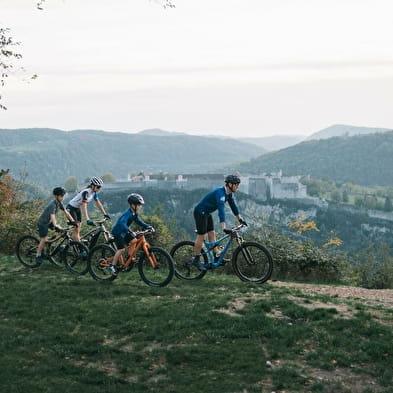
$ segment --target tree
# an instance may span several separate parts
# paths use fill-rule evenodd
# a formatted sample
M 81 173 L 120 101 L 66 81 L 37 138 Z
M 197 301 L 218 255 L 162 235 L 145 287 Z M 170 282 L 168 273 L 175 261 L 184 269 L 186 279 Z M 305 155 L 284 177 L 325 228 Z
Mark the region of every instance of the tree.
M 67 192 L 75 192 L 77 189 L 78 185 L 78 181 L 76 177 L 74 176 L 70 176 L 65 180 L 65 184 L 64 185 Z
M 112 173 L 105 173 L 107 174 L 103 174 L 101 177 L 105 184 L 106 183 L 112 183 L 116 182 L 116 180 Z
M 26 195 L 22 190 L 23 184 L 15 180 L 8 174 L 9 170 L 0 170 L 0 249 L 2 253 L 12 253 L 14 252 L 17 239 L 23 234 L 29 233 L 34 233 L 36 229 L 38 215 L 43 203 L 41 200 L 29 201 L 25 199 Z
M 13 60 L 20 60 L 23 56 L 19 53 L 15 52 L 14 48 L 20 44 L 19 42 L 14 42 L 12 38 L 9 34 L 10 30 L 9 28 L 0 28 L 0 88 L 4 88 L 6 79 L 12 71 L 14 67 Z M 7 108 L 1 104 L 2 97 L 0 94 L 0 110 L 6 110 Z
M 391 212 L 393 210 L 393 206 L 392 201 L 390 197 L 386 197 L 385 200 L 384 207 L 384 211 L 389 212 Z

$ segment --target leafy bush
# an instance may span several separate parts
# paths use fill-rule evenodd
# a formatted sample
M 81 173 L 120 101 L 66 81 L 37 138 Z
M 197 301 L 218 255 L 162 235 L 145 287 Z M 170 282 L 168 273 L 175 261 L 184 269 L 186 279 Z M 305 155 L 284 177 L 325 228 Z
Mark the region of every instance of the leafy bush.
M 17 181 L 8 175 L 8 171 L 2 170 L 0 174 L 0 250 L 6 254 L 13 254 L 17 240 L 21 236 L 27 233 L 31 233 L 36 231 L 36 226 L 37 218 L 44 202 L 40 201 L 28 201 L 25 199 L 26 195 L 23 191 L 23 184 Z

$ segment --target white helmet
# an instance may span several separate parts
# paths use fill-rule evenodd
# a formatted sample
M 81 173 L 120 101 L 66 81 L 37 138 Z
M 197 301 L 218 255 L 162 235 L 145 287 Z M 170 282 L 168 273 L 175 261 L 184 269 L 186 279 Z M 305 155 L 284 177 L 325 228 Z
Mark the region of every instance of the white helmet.
M 101 187 L 103 184 L 103 180 L 101 178 L 97 177 L 92 177 L 90 180 L 90 182 L 92 185 L 99 186 Z

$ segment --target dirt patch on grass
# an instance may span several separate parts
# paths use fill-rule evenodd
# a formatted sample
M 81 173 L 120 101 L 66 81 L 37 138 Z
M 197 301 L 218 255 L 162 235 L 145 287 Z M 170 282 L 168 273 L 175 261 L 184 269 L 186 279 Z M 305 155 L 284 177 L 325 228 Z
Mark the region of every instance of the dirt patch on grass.
M 369 289 L 356 287 L 342 286 L 318 285 L 314 284 L 298 283 L 275 281 L 271 281 L 270 284 L 275 286 L 297 288 L 306 293 L 320 294 L 324 294 L 341 298 L 350 298 L 361 301 L 363 303 L 372 306 L 381 306 L 387 309 L 393 309 L 393 290 L 391 289 L 378 290 L 374 289 Z

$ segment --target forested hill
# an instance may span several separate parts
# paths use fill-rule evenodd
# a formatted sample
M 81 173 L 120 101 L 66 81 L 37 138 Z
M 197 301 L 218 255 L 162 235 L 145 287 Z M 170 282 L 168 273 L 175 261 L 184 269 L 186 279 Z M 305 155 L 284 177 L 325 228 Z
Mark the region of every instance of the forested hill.
M 393 186 L 393 131 L 389 132 L 347 137 L 335 137 L 327 139 L 307 141 L 278 151 L 266 154 L 239 165 L 237 169 L 242 172 L 258 174 L 269 172 L 275 172 L 281 169 L 285 175 L 309 174 L 313 177 L 320 178 L 326 176 L 337 181 L 347 182 L 352 181 L 361 185 L 370 185 Z
M 228 138 L 203 137 L 184 134 L 172 135 L 152 135 L 143 132 L 134 134 L 120 133 L 91 130 L 64 131 L 53 129 L 44 129 L 35 128 L 14 130 L 6 129 L 0 129 L 0 169 L 10 169 L 13 176 L 18 177 L 21 172 L 28 171 L 28 182 L 49 186 L 63 183 L 68 176 L 75 176 L 82 182 L 87 178 L 93 175 L 101 175 L 105 173 L 112 173 L 116 179 L 126 178 L 129 173 L 143 171 L 157 173 L 161 171 L 172 173 L 211 173 L 222 168 L 226 165 L 246 161 L 263 153 L 264 149 L 255 145 Z

